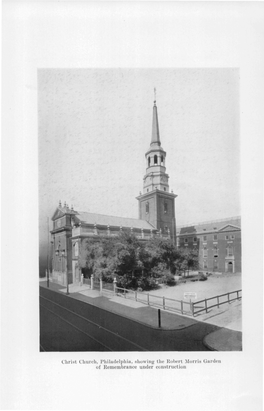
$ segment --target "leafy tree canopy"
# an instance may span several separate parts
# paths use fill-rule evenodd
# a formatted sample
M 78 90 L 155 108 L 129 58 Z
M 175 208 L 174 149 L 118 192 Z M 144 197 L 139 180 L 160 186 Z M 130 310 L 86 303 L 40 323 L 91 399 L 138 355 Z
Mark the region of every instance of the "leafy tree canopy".
M 134 235 L 123 231 L 118 237 L 106 237 L 94 239 L 84 239 L 79 258 L 79 264 L 81 268 L 85 268 L 92 272 L 96 278 L 101 278 L 106 281 L 112 281 L 116 277 L 118 286 L 125 288 L 130 288 L 135 289 L 139 287 L 143 289 L 150 289 L 156 286 L 157 280 L 161 280 L 171 284 L 175 283 L 174 280 L 174 274 L 179 270 L 195 269 L 198 261 L 198 256 L 192 252 L 181 251 L 174 246 L 172 242 L 159 238 L 154 238 L 148 241 L 141 241 Z

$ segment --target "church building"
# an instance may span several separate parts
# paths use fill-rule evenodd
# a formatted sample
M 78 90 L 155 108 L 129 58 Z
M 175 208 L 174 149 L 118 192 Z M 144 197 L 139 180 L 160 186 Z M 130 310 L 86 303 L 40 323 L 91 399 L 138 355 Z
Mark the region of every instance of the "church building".
M 173 191 L 169 192 L 169 176 L 166 172 L 166 153 L 161 146 L 156 101 L 154 101 L 153 113 L 152 132 L 150 146 L 145 155 L 146 161 L 146 173 L 143 179 L 143 192 L 137 197 L 139 208 L 139 219 L 111 216 L 94 213 L 78 211 L 68 207 L 66 203 L 62 206 L 61 201 L 52 216 L 53 228 L 51 232 L 52 240 L 52 267 L 51 280 L 61 284 L 66 285 L 68 276 L 68 284 L 80 282 L 81 271 L 78 262 L 79 255 L 82 250 L 82 242 L 87 238 L 109 237 L 118 235 L 121 231 L 125 231 L 133 233 L 143 241 L 155 236 L 172 240 L 176 245 L 176 233 L 175 200 L 176 196 Z
M 62 206 L 61 201 L 53 214 L 52 244 L 52 267 L 51 280 L 66 286 L 68 277 L 68 283 L 80 283 L 81 271 L 78 261 L 79 256 L 82 251 L 82 244 L 85 239 L 90 238 L 109 237 L 116 236 L 123 231 L 134 233 L 137 237 L 144 241 L 154 237 L 169 239 L 180 248 L 187 250 L 194 250 L 198 252 L 200 270 L 216 272 L 241 272 L 241 218 L 237 217 L 232 219 L 220 220 L 179 227 L 176 234 L 175 200 L 176 196 L 169 188 L 169 176 L 166 172 L 166 153 L 161 145 L 156 101 L 155 99 L 153 109 L 152 132 L 150 146 L 145 155 L 146 167 L 146 173 L 143 178 L 143 192 L 137 197 L 139 214 L 138 219 L 105 215 L 70 209 L 66 203 Z

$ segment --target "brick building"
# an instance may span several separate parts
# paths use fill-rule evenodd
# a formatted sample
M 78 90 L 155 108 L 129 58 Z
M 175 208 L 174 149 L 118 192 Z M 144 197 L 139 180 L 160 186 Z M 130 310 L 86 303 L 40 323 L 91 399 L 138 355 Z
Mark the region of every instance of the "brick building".
M 199 256 L 199 264 L 201 270 L 215 272 L 228 272 L 232 273 L 237 272 L 241 272 L 241 217 L 235 217 L 233 218 L 213 221 L 191 225 L 182 226 L 177 228 L 177 243 L 178 247 L 193 250 L 198 250 Z

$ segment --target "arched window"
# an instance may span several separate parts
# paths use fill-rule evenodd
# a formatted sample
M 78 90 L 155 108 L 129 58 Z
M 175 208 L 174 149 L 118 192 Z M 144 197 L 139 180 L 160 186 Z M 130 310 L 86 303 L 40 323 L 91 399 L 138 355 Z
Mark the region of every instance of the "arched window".
M 163 154 L 161 157 L 161 164 L 162 166 L 164 161 L 163 158 Z
M 154 164 L 157 164 L 158 163 L 157 159 L 157 155 L 154 155 Z
M 148 166 L 150 166 L 150 157 L 148 157 Z
M 166 214 L 168 211 L 168 205 L 166 201 L 164 204 L 164 213 Z
M 146 206 L 146 213 L 149 213 L 149 203 L 147 201 Z

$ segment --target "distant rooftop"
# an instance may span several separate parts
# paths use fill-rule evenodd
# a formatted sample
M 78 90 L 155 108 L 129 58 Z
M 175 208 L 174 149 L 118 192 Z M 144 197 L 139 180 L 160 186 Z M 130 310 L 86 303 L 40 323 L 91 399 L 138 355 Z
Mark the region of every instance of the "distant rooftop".
M 233 225 L 237 227 L 241 227 L 241 216 L 237 216 L 233 217 L 208 221 L 197 223 L 183 225 L 177 226 L 177 234 L 188 234 L 198 232 L 202 232 L 218 230 L 227 225 Z
M 235 220 L 241 221 L 241 216 L 235 216 L 233 217 L 221 219 L 210 220 L 206 221 L 198 222 L 197 221 L 195 222 L 178 225 L 178 228 L 186 227 L 190 226 L 205 225 L 213 223 L 224 222 L 228 221 L 227 222 Z

